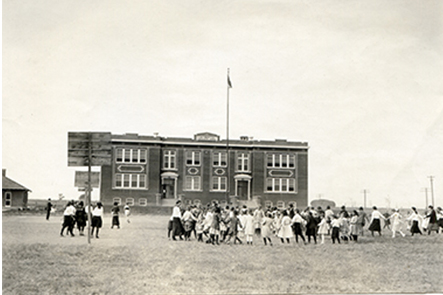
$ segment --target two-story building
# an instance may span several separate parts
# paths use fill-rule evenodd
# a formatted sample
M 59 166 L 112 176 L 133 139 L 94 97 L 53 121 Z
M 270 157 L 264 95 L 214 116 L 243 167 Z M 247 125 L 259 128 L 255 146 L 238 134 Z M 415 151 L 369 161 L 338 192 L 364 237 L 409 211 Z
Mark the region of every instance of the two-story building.
M 132 206 L 173 206 L 177 199 L 182 199 L 185 204 L 206 204 L 214 200 L 221 204 L 247 205 L 254 208 L 258 205 L 284 207 L 293 202 L 299 207 L 308 206 L 308 144 L 304 142 L 293 142 L 285 140 L 266 141 L 243 137 L 238 140 L 221 140 L 218 135 L 206 132 L 197 134 L 192 138 L 163 137 L 158 135 L 146 136 L 135 134 L 111 135 L 112 155 L 112 165 L 102 166 L 101 173 L 101 201 L 106 205 L 110 205 L 114 202 L 127 203 Z

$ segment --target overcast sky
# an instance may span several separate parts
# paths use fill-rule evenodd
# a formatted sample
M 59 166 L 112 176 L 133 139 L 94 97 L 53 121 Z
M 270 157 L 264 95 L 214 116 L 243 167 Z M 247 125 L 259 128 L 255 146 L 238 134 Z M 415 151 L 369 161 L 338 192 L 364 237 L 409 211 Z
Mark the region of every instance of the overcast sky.
M 233 87 L 230 92 L 230 139 L 246 135 L 268 140 L 279 138 L 309 142 L 309 200 L 321 198 L 334 200 L 339 205 L 363 205 L 363 189 L 369 190 L 367 205 L 425 207 L 425 189 L 430 187 L 429 176 L 433 176 L 436 204 L 443 204 L 443 1 L 259 1 L 123 1 L 5 0 L 3 6 L 2 165 L 8 176 L 31 189 L 30 198 L 55 198 L 61 192 L 69 199 L 76 199 L 80 194 L 74 187 L 75 168 L 67 166 L 67 131 L 107 131 L 117 134 L 129 132 L 150 135 L 157 131 L 163 136 L 192 137 L 195 133 L 209 131 L 226 138 L 226 71 L 230 68 Z

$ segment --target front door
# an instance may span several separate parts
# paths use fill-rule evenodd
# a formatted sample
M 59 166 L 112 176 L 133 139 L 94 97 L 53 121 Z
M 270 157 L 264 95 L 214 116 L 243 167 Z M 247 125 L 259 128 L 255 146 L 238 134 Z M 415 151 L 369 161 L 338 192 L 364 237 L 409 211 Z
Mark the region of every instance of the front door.
M 175 184 L 175 180 L 173 179 L 164 179 L 163 182 L 163 196 L 164 198 L 173 199 L 175 198 L 174 194 L 175 190 L 174 186 Z
M 238 180 L 237 183 L 237 193 L 240 200 L 248 200 L 248 181 L 242 180 Z

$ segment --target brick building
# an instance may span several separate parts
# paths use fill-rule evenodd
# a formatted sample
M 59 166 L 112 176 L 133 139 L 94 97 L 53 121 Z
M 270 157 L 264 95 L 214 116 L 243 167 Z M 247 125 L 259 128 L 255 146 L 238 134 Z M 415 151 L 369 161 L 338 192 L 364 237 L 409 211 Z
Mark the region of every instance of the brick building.
M 127 203 L 133 206 L 173 206 L 177 199 L 182 199 L 185 204 L 206 204 L 212 201 L 217 201 L 222 205 L 229 203 L 254 207 L 259 205 L 284 207 L 292 202 L 301 207 L 308 206 L 308 144 L 304 142 L 292 142 L 285 140 L 261 141 L 246 137 L 236 140 L 229 140 L 228 149 L 226 140 L 221 140 L 218 135 L 206 132 L 197 134 L 192 138 L 181 138 L 153 136 L 143 136 L 136 134 L 111 135 L 112 151 L 112 165 L 102 166 L 101 173 L 101 188 L 100 197 L 104 205 L 110 205 L 114 202 Z

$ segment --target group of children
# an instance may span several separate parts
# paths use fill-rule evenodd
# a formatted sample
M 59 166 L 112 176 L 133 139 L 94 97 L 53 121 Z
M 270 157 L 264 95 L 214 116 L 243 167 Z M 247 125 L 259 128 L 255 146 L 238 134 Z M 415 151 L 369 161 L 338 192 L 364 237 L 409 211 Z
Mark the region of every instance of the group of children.
M 66 234 L 70 234 L 73 238 L 75 235 L 73 231 L 76 224 L 79 232 L 79 235 L 83 236 L 87 224 L 88 218 L 88 207 L 85 207 L 83 201 L 76 202 L 72 201 L 68 202 L 63 214 L 63 221 L 60 236 L 62 236 L 66 228 Z M 94 236 L 95 231 L 95 237 L 99 239 L 99 231 L 103 224 L 103 215 L 104 211 L 103 206 L 101 202 L 97 202 L 91 213 L 90 217 L 91 223 L 91 236 Z M 112 218 L 111 224 L 111 229 L 115 226 L 120 229 L 119 213 L 120 209 L 119 208 L 118 203 L 114 203 L 114 205 L 111 210 Z M 126 217 L 126 221 L 130 224 L 130 209 L 127 203 L 124 207 L 124 213 Z
M 349 213 L 343 205 L 339 214 L 334 213 L 329 206 L 324 212 L 320 206 L 316 209 L 309 207 L 302 211 L 290 205 L 287 209 L 268 208 L 264 210 L 260 207 L 253 209 L 226 206 L 222 208 L 216 203 L 209 204 L 205 207 L 189 206 L 182 211 L 180 199 L 174 208 L 168 226 L 168 238 L 186 240 L 190 240 L 193 233 L 197 241 L 218 245 L 223 242 L 227 244 L 243 243 L 242 239 L 246 239 L 246 244 L 253 245 L 253 236 L 260 237 L 265 245 L 273 245 L 272 238 L 276 237 L 283 243 L 289 243 L 293 237 L 297 244 L 300 238 L 305 244 L 313 240 L 316 244 L 318 235 L 321 239 L 320 244 L 325 244 L 325 237 L 331 235 L 332 244 L 351 241 L 358 242 L 358 236 L 364 235 L 363 228 L 368 221 L 368 228 L 373 236 L 376 231 L 380 236 L 382 231 L 380 220 L 384 220 L 386 225 L 392 223 L 392 237 L 395 238 L 397 232 L 404 236 L 402 230 L 403 218 L 397 209 L 393 210 L 392 214 L 386 217 L 373 206 L 373 212 L 368 216 L 364 211 L 362 207 Z M 430 219 L 432 224 L 440 222 L 443 229 L 443 216 L 440 208 L 436 212 L 430 205 L 431 213 L 422 219 Z M 410 228 L 413 236 L 417 226 L 415 220 L 418 214 L 416 210 L 406 221 L 411 224 Z M 429 233 L 433 228 L 429 227 Z

